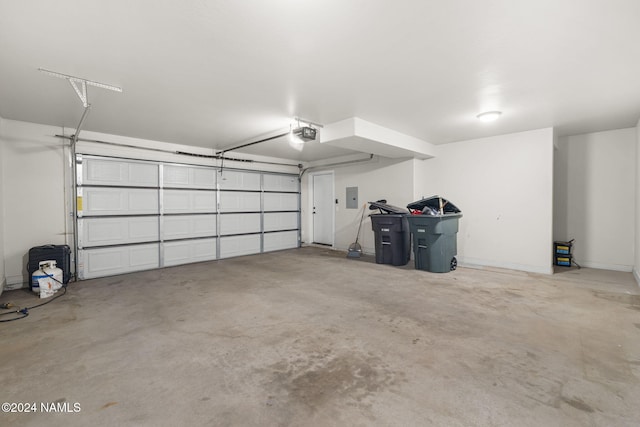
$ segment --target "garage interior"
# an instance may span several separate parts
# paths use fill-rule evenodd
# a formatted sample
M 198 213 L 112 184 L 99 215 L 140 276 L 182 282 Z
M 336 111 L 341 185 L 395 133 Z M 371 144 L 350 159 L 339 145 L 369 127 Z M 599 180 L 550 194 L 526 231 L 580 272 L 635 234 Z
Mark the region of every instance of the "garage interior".
M 0 303 L 13 305 L 0 311 L 0 372 L 4 381 L 1 425 L 482 425 L 635 426 L 640 424 L 640 63 L 640 3 L 633 0 L 537 2 L 328 1 L 92 2 L 0 1 Z M 415 253 L 405 266 L 378 264 L 368 202 L 383 200 L 399 208 L 434 194 L 445 197 L 461 209 L 455 271 L 435 273 L 415 268 Z M 70 246 L 72 281 L 52 298 L 40 299 L 30 288 L 29 249 L 48 244 Z M 557 266 L 553 242 L 573 242 L 570 267 Z M 357 239 L 363 253 L 347 258 L 348 248 Z

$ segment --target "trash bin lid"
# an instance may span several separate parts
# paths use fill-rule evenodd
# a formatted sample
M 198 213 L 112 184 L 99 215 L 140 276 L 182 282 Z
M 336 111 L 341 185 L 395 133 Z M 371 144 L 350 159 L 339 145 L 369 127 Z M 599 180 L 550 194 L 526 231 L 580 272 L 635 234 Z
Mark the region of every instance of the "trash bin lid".
M 440 208 L 440 200 L 442 200 L 443 208 L 443 214 L 448 214 L 459 213 L 462 211 L 448 200 L 437 195 L 422 199 L 418 201 L 413 202 L 407 205 L 407 208 L 411 210 L 417 210 L 422 211 L 426 207 L 428 207 L 438 212 L 439 212 Z
M 382 213 L 387 214 L 409 214 L 408 210 L 385 203 L 381 201 L 376 202 L 368 202 L 370 205 L 369 209 L 372 210 L 379 209 Z

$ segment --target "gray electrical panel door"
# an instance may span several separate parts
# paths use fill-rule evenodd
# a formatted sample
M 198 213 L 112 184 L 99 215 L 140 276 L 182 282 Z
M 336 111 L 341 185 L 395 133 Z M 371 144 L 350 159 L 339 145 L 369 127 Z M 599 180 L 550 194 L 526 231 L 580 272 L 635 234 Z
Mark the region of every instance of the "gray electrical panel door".
M 358 209 L 358 187 L 346 187 L 346 208 L 349 209 Z

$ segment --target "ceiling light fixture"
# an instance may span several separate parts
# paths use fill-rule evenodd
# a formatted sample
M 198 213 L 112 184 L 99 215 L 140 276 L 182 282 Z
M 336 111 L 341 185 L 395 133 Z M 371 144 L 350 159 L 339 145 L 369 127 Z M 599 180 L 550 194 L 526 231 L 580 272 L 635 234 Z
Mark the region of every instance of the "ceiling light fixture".
M 484 112 L 476 116 L 478 119 L 484 122 L 489 122 L 493 121 L 497 119 L 501 116 L 502 112 L 498 111 L 487 111 L 489 112 Z

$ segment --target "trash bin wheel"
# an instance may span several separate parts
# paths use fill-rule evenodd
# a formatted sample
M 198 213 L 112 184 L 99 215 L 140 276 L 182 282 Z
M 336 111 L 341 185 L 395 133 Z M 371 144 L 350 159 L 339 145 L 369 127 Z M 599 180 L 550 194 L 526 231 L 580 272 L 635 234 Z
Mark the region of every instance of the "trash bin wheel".
M 452 271 L 456 270 L 457 266 L 457 261 L 456 257 L 454 257 L 451 259 L 450 266 L 450 271 Z

